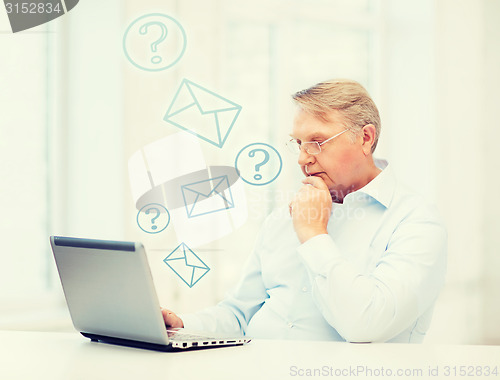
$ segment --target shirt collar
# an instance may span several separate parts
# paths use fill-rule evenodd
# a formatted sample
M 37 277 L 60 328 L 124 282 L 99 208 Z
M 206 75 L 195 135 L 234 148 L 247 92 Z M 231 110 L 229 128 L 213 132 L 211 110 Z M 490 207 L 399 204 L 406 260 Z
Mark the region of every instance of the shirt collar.
M 373 180 L 360 189 L 347 195 L 346 198 L 350 198 L 357 199 L 362 193 L 372 198 L 380 203 L 387 208 L 388 208 L 392 200 L 396 184 L 396 180 L 392 171 L 390 167 L 386 166 Z

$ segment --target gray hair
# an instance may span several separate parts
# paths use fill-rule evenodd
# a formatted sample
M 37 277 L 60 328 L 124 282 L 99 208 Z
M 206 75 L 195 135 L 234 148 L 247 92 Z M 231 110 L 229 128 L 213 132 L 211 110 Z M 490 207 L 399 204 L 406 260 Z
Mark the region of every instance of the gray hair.
M 373 153 L 377 145 L 380 134 L 381 126 L 380 118 L 378 110 L 374 102 L 364 87 L 356 81 L 341 79 L 336 79 L 319 83 L 307 89 L 297 92 L 292 96 L 294 100 L 303 110 L 312 114 L 328 122 L 328 113 L 334 110 L 338 111 L 346 121 L 345 127 L 357 134 L 361 131 L 363 127 L 369 124 L 373 124 L 376 130 L 374 141 L 370 151 Z

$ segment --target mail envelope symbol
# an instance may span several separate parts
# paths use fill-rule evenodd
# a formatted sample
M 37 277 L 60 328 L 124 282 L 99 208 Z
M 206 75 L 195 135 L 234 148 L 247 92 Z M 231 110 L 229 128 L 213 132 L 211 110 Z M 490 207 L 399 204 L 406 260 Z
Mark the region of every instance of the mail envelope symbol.
M 191 218 L 198 216 L 209 214 L 214 212 L 226 210 L 234 207 L 233 198 L 230 189 L 229 180 L 227 175 L 225 175 L 216 177 L 180 186 L 181 188 L 188 217 Z
M 164 117 L 164 121 L 189 132 L 203 140 L 208 142 L 220 148 L 222 148 L 242 108 L 241 106 L 187 79 L 183 80 L 176 93 Z
M 196 284 L 210 269 L 185 243 L 181 243 L 178 247 L 173 250 L 164 260 L 164 261 L 190 288 Z

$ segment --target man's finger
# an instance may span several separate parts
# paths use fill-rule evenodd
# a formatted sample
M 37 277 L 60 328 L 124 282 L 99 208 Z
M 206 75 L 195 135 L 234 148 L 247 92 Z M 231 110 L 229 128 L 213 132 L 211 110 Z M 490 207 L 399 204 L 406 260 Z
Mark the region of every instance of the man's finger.
M 324 190 L 328 190 L 328 188 L 326 184 L 322 178 L 315 176 L 310 176 L 301 181 L 303 182 L 302 183 L 306 185 L 308 184 L 313 186 L 318 189 Z

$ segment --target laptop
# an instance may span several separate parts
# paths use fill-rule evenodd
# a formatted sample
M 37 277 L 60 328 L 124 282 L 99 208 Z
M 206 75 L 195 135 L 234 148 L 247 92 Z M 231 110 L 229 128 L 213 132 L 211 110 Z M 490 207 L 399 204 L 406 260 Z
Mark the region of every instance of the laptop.
M 248 337 L 240 336 L 232 337 L 188 331 L 184 329 L 166 329 L 154 285 L 144 246 L 140 243 L 51 236 L 50 241 L 68 307 L 74 327 L 84 336 L 95 341 L 163 351 L 177 351 L 225 346 L 242 345 L 250 341 Z

